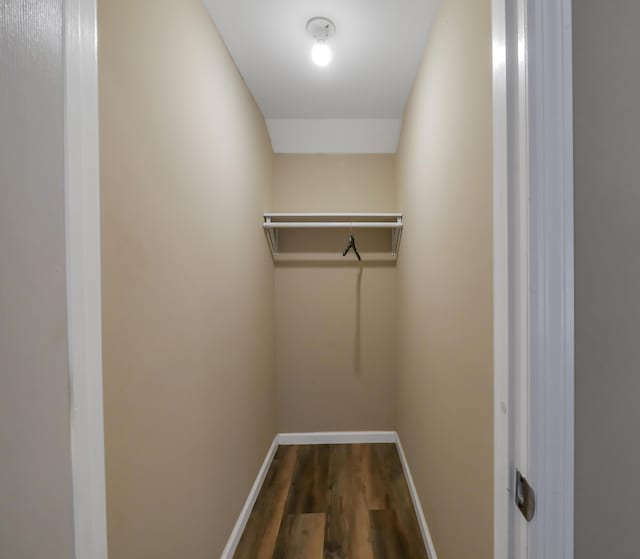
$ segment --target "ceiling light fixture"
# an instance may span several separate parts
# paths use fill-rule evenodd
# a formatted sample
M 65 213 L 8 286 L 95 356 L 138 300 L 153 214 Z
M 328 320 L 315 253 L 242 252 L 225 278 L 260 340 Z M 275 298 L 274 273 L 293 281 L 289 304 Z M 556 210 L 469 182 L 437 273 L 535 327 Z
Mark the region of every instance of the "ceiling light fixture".
M 322 67 L 328 65 L 332 58 L 332 53 L 327 43 L 329 38 L 335 34 L 336 28 L 332 21 L 323 17 L 314 17 L 307 22 L 306 29 L 309 35 L 311 35 L 315 41 L 315 43 L 311 50 L 311 58 L 316 65 Z

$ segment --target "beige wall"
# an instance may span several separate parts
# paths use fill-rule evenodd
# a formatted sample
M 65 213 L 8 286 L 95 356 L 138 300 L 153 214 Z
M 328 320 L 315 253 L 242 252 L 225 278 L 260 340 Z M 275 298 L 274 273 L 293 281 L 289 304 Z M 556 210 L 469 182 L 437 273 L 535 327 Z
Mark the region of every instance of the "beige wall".
M 443 0 L 406 112 L 398 157 L 399 196 L 406 223 L 398 265 L 399 378 L 398 383 L 398 426 L 439 557 L 446 559 L 489 558 L 493 556 L 492 533 L 492 403 L 493 377 L 492 344 L 492 128 L 490 2 L 486 0 Z
M 109 559 L 211 558 L 220 554 L 275 433 L 275 399 L 273 315 L 273 267 L 261 227 L 261 214 L 270 206 L 271 149 L 263 119 L 200 0 L 101 0 L 99 4 L 104 370 Z
M 575 557 L 581 559 L 611 558 L 630 559 L 638 556 L 638 540 L 640 487 L 633 477 L 640 469 L 640 445 L 637 438 L 640 421 L 640 345 L 637 340 L 640 329 L 640 253 L 637 248 L 640 237 L 640 208 L 639 163 L 640 109 L 638 103 L 640 84 L 640 39 L 637 24 L 640 20 L 640 3 L 632 0 L 613 2 L 584 0 L 573 3 L 575 199 L 575 381 L 576 385 L 575 540 Z
M 376 154 L 356 155 L 317 155 L 273 154 L 273 211 L 292 212 L 341 212 L 360 211 L 364 212 L 397 211 L 395 154 L 381 155 Z
M 302 262 L 277 263 L 275 280 L 278 413 L 279 431 L 305 431 L 395 429 L 396 303 L 396 271 L 393 263 L 372 263 L 370 257 L 360 266 L 353 255 L 328 261 L 316 261 L 310 252 Z M 275 155 L 273 174 L 274 211 L 340 212 L 345 211 L 396 211 L 395 155 Z M 281 245 L 284 250 L 305 252 L 310 250 L 336 254 L 345 247 L 347 232 L 320 231 L 316 233 L 300 232 L 282 234 Z M 384 251 L 390 239 L 354 232 L 360 251 Z
M 0 557 L 10 559 L 68 559 L 74 555 L 73 528 L 66 306 L 65 243 L 63 62 L 62 57 L 62 2 L 58 0 L 35 5 L 25 2 L 4 2 L 0 10 L 0 214 L 0 428 Z

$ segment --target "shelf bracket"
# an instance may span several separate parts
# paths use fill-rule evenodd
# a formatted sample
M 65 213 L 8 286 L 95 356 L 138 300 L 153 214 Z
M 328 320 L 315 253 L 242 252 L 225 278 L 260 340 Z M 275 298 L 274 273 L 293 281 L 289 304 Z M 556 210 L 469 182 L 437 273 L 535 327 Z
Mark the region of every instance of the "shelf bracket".
M 397 220 L 398 228 L 392 229 L 391 234 L 392 234 L 391 245 L 391 252 L 393 257 L 397 258 L 398 251 L 402 232 L 402 228 L 403 222 L 402 217 L 398 217 Z
M 279 242 L 278 233 L 278 229 L 269 228 L 265 230 L 266 232 L 270 248 L 273 256 L 278 256 L 278 240 Z M 271 217 L 265 217 L 265 223 L 270 224 L 272 223 Z

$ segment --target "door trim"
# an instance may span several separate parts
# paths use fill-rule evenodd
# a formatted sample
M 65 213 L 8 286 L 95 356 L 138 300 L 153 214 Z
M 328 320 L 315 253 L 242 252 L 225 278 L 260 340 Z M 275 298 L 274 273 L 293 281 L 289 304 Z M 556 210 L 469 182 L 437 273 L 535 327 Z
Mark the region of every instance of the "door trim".
M 549 557 L 568 559 L 573 558 L 574 392 L 573 144 L 571 0 L 492 0 L 492 20 L 494 117 L 494 559 Z M 525 546 L 512 550 L 515 527 L 510 521 L 514 510 L 513 481 L 515 464 L 510 463 L 516 436 L 527 437 L 523 467 L 537 492 L 538 512 L 527 530 Z M 525 374 L 526 418 L 518 423 L 515 405 L 524 401 L 514 398 L 515 361 L 524 348 L 527 365 Z
M 512 418 L 509 399 L 509 293 L 512 287 L 509 272 L 509 143 L 507 110 L 512 77 L 507 74 L 507 11 L 526 9 L 529 20 L 527 31 L 528 54 L 525 59 L 530 77 L 529 100 L 533 126 L 528 132 L 531 143 L 531 195 L 533 200 L 531 262 L 535 268 L 536 296 L 532 306 L 534 347 L 532 353 L 533 372 L 532 425 L 532 479 L 537 489 L 541 508 L 530 535 L 531 547 L 544 556 L 571 559 L 573 552 L 573 411 L 574 407 L 573 306 L 573 149 L 572 126 L 571 0 L 492 0 L 494 125 L 494 558 L 508 559 L 510 505 L 509 429 Z M 68 316 L 71 405 L 71 423 L 76 559 L 107 559 L 101 337 L 99 161 L 96 0 L 64 0 L 65 89 L 65 172 Z
M 531 557 L 573 558 L 574 472 L 574 262 L 572 30 L 571 0 L 528 0 L 528 52 L 530 141 L 531 301 L 531 384 L 530 479 L 537 491 L 538 514 L 530 526 L 529 551 Z
M 99 154 L 97 56 L 97 25 L 96 0 L 64 0 L 64 101 L 65 123 L 65 204 L 68 341 L 70 386 L 70 408 L 75 554 L 75 559 L 107 559 L 106 507 L 104 449 L 101 336 Z

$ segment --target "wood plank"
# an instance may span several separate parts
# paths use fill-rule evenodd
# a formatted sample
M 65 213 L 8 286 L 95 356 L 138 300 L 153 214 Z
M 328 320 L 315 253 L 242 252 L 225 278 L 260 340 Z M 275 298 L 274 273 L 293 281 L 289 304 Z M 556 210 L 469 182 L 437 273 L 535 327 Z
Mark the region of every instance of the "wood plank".
M 324 559 L 373 559 L 370 522 L 367 504 L 364 480 L 363 461 L 366 445 L 333 445 L 331 449 L 329 469 L 329 494 L 326 526 Z
M 271 559 L 273 555 L 293 474 L 297 456 L 297 448 L 293 446 L 280 446 L 277 450 L 238 546 L 233 559 Z
M 417 558 L 422 556 L 420 550 L 413 550 L 403 533 L 395 510 L 378 510 L 370 512 L 372 534 L 374 555 L 374 559 Z
M 326 517 L 324 513 L 286 515 L 281 528 L 281 533 L 272 559 L 322 559 L 323 555 Z
M 289 540 L 290 540 L 294 515 L 285 514 L 282 520 L 277 538 L 277 540 L 272 558 L 275 559 L 284 559 L 288 549 Z
M 367 505 L 369 510 L 384 510 L 390 508 L 390 497 L 384 474 L 383 466 L 380 462 L 378 453 L 374 451 L 373 445 L 363 445 L 362 453 L 364 484 L 365 485 Z
M 351 446 L 349 465 L 349 507 L 347 511 L 347 521 L 349 530 L 348 539 L 349 559 L 373 559 L 373 553 L 371 529 L 364 478 L 364 452 L 367 445 L 357 444 Z
M 327 480 L 329 465 L 329 457 L 330 449 L 329 445 L 306 445 L 297 447 L 297 460 L 285 511 L 285 514 L 296 514 L 325 513 L 327 508 Z
M 348 555 L 348 534 L 347 511 L 349 507 L 349 471 L 348 467 L 350 452 L 350 445 L 331 445 L 328 476 L 328 502 L 326 519 L 324 559 L 346 559 Z
M 387 515 L 387 522 L 391 522 L 392 528 L 395 532 L 393 538 L 401 542 L 402 546 L 412 552 L 408 556 L 414 559 L 427 559 L 426 552 L 420 529 L 408 486 L 396 447 L 392 444 L 375 445 L 373 450 L 377 455 L 383 470 L 386 485 L 389 490 L 391 518 Z M 373 513 L 378 511 L 372 511 L 370 518 L 374 518 Z M 382 518 L 386 515 L 378 515 Z

